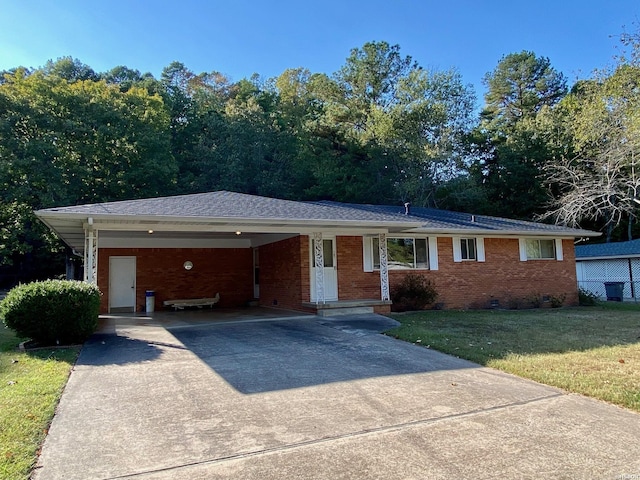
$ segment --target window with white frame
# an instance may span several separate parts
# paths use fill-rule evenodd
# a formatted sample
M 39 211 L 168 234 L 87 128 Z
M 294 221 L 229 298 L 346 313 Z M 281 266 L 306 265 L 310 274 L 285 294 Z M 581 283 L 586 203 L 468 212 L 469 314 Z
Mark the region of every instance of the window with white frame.
M 520 238 L 520 261 L 535 260 L 554 260 L 563 261 L 563 252 L 562 239 L 528 238 Z
M 526 239 L 526 247 L 527 259 L 556 259 L 555 246 L 555 241 L 552 239 Z
M 461 260 L 477 260 L 477 255 L 476 238 L 461 238 L 460 241 Z
M 429 251 L 427 238 L 401 238 L 387 237 L 387 265 L 389 270 L 424 269 L 429 269 Z M 373 269 L 380 269 L 379 239 L 374 237 L 371 242 L 372 246 Z
M 472 261 L 483 262 L 485 261 L 485 256 L 484 237 L 453 237 L 452 241 L 453 243 L 453 252 L 454 262 Z

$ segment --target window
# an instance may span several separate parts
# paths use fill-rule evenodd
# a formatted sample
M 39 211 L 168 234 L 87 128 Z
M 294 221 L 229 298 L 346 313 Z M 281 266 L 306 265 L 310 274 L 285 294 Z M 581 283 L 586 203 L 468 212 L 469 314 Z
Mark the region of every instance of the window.
M 387 264 L 389 270 L 418 269 L 429 269 L 428 243 L 426 238 L 387 238 Z M 374 237 L 372 240 L 373 269 L 380 269 L 379 239 Z
M 477 260 L 476 251 L 477 251 L 476 244 L 476 238 L 460 238 L 461 260 Z
M 483 237 L 452 237 L 453 256 L 454 262 L 485 262 L 485 243 Z
M 555 240 L 551 239 L 526 239 L 525 243 L 526 249 L 526 259 L 556 259 L 556 255 Z
M 334 267 L 333 260 L 334 262 L 333 251 L 333 239 L 323 239 L 322 241 L 323 255 L 323 259 L 324 267 Z M 311 245 L 312 250 L 311 254 L 312 258 L 312 263 L 314 269 L 316 266 L 315 256 L 313 250 L 313 241 Z

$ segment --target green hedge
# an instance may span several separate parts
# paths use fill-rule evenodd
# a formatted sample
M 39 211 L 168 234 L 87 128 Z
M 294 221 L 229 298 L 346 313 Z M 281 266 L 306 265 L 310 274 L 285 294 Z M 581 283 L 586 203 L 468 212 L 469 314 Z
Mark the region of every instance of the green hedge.
M 18 336 L 29 338 L 39 343 L 50 345 L 80 343 L 87 339 L 96 330 L 100 303 L 100 293 L 97 286 L 79 281 L 47 280 L 17 286 L 11 290 L 0 304 L 0 314 L 6 326 L 15 331 Z

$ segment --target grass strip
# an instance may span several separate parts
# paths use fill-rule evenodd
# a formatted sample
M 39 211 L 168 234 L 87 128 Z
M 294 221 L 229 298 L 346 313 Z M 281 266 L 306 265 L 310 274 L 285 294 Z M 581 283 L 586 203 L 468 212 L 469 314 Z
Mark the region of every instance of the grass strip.
M 21 340 L 0 323 L 0 478 L 15 479 L 28 479 L 37 459 L 38 452 L 45 437 L 56 407 L 71 370 L 78 356 L 80 348 L 56 349 L 45 349 L 32 352 L 20 352 L 15 349 Z

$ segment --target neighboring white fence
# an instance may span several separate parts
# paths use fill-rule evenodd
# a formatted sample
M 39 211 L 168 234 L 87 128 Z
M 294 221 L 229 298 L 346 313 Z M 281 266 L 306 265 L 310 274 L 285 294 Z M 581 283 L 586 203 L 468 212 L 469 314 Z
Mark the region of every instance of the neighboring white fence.
M 577 260 L 576 263 L 578 286 L 602 298 L 606 298 L 605 282 L 624 282 L 623 299 L 636 299 L 640 298 L 640 259 L 636 258 L 630 259 L 583 260 Z

